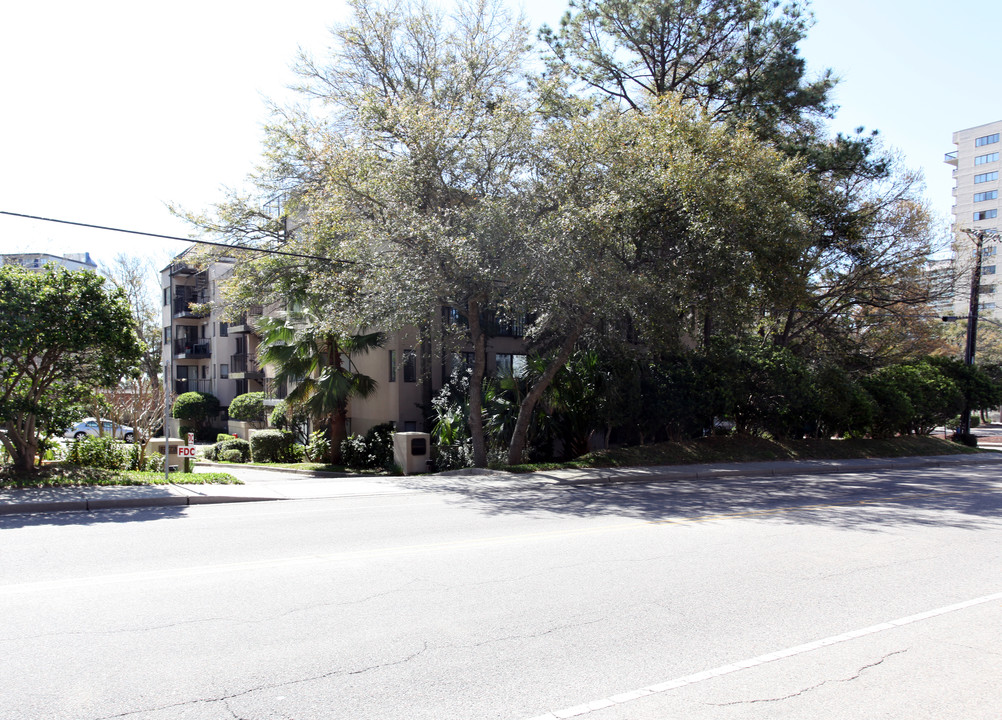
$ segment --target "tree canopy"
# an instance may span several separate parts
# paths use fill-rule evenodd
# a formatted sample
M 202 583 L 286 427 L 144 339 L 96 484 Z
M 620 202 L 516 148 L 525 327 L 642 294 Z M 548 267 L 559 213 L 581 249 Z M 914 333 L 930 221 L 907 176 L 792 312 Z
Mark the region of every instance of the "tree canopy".
M 128 302 L 122 290 L 106 288 L 103 278 L 91 272 L 70 272 L 62 268 L 50 267 L 41 272 L 29 271 L 16 266 L 0 266 L 0 422 L 2 426 L 0 441 L 13 458 L 16 469 L 23 472 L 31 468 L 41 439 L 51 434 L 59 434 L 78 417 L 82 403 L 90 398 L 98 388 L 116 386 L 121 378 L 137 370 L 141 352 Z
M 235 304 L 303 300 L 318 320 L 317 335 L 340 337 L 413 326 L 427 334 L 443 306 L 458 316 L 449 329 L 455 347 L 474 350 L 467 405 L 474 462 L 486 463 L 482 395 L 488 331 L 480 321 L 485 314 L 527 318 L 526 349 L 546 360 L 519 401 L 508 457 L 518 463 L 535 406 L 581 342 L 624 343 L 649 353 L 708 351 L 721 342 L 783 348 L 756 354 L 785 371 L 814 356 L 865 369 L 931 349 L 921 316 L 929 296 L 920 271 L 928 250 L 929 218 L 917 179 L 886 153 L 875 136 L 827 137 L 822 120 L 830 111 L 831 73 L 810 80 L 796 48 L 811 20 L 802 5 L 754 0 L 580 0 L 557 29 L 540 33 L 550 50 L 548 72 L 535 78 L 526 25 L 494 0 L 461 1 L 450 16 L 420 4 L 352 0 L 353 19 L 335 29 L 329 57 L 299 56 L 300 104 L 276 109 L 267 134 L 265 163 L 256 178 L 262 197 L 284 197 L 284 215 L 271 218 L 253 198 L 231 197 L 212 213 L 188 216 L 198 227 L 216 236 L 309 255 L 300 259 L 254 257 L 237 265 L 227 298 Z

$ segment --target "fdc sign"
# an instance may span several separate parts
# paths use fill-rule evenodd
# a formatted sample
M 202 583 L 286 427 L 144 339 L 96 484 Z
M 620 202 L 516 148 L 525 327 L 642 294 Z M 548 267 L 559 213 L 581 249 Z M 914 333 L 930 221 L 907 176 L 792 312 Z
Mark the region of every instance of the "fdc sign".
M 189 457 L 194 458 L 196 455 L 196 450 L 195 446 L 179 446 L 177 449 L 177 453 L 179 457 Z

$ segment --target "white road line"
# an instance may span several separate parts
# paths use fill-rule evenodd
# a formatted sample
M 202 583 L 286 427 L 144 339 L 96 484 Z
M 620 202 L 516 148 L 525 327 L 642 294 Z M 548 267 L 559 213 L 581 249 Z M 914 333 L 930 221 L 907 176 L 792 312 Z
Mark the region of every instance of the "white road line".
M 813 651 L 820 648 L 852 640 L 978 605 L 1002 600 L 1002 593 L 996 593 L 883 623 L 848 632 L 708 670 L 659 683 L 642 688 L 539 715 L 529 720 L 561 720 L 565 718 L 578 717 L 612 705 L 626 703 L 654 694 L 693 684 L 785 658 Z

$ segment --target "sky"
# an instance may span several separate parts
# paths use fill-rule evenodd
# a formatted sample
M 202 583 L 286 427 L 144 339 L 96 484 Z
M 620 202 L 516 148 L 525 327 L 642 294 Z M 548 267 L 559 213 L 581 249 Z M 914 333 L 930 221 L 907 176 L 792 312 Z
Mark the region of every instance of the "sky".
M 0 47 L 0 211 L 187 237 L 192 229 L 168 211 L 169 203 L 197 212 L 222 199 L 226 188 L 241 188 L 259 159 L 268 100 L 289 99 L 290 67 L 300 46 L 321 57 L 330 45 L 329 27 L 348 18 L 343 1 L 175 0 L 170 3 L 100 0 L 38 0 L 8 4 L 4 11 L 4 34 Z M 924 172 L 930 206 L 946 227 L 952 202 L 951 167 L 942 162 L 954 131 L 1002 119 L 1002 100 L 995 71 L 1002 4 L 986 0 L 817 0 L 811 3 L 816 22 L 800 49 L 813 74 L 830 67 L 841 80 L 833 98 L 840 107 L 831 130 L 849 132 L 859 126 L 879 130 L 886 145 L 899 151 L 906 165 Z M 89 253 L 98 264 L 110 265 L 118 254 L 149 256 L 160 267 L 188 244 L 54 224 L 0 215 L 0 252 Z M 567 0 L 536 0 L 524 8 L 532 26 L 557 25 Z

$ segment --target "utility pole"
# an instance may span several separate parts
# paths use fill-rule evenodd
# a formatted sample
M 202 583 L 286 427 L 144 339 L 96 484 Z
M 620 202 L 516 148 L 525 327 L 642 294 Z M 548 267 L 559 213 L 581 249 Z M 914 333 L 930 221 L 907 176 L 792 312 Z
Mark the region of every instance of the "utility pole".
M 999 236 L 996 230 L 972 229 L 965 228 L 961 230 L 975 240 L 975 260 L 972 272 L 964 358 L 964 364 L 973 367 L 976 349 L 977 328 L 980 305 L 980 285 L 984 243 L 987 235 L 996 240 Z M 969 389 L 965 394 L 964 408 L 961 417 L 961 423 L 954 438 L 967 445 L 975 446 L 977 441 L 975 437 L 971 435 L 970 427 L 971 399 Z

